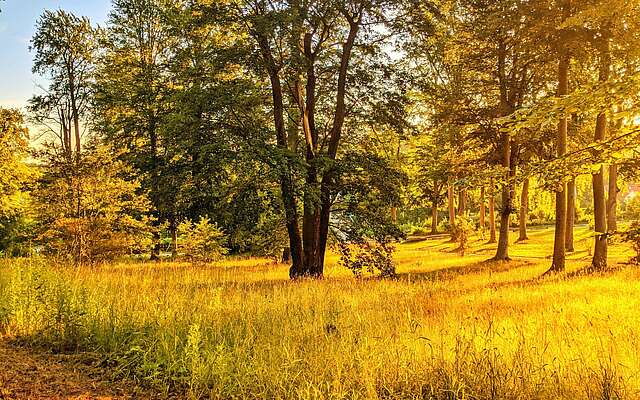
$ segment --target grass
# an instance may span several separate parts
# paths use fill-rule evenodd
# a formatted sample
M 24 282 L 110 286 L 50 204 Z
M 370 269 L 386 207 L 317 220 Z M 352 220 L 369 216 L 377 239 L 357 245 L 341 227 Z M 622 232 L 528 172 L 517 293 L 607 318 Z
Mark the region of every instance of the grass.
M 121 264 L 75 270 L 60 268 L 35 260 L 6 260 L 0 268 L 0 328 L 9 338 L 59 351 L 79 352 L 97 360 L 117 377 L 129 377 L 165 393 L 178 393 L 194 398 L 387 399 L 640 399 L 640 269 L 618 267 L 605 274 L 573 277 L 562 275 L 539 279 L 550 264 L 552 230 L 531 230 L 529 242 L 511 245 L 512 263 L 486 263 L 494 248 L 476 239 L 466 257 L 460 258 L 445 239 L 417 241 L 400 245 L 396 254 L 399 276 L 396 280 L 353 279 L 348 272 L 336 266 L 335 256 L 329 257 L 325 280 L 289 282 L 286 266 L 259 259 L 230 260 L 202 268 L 177 263 Z M 568 268 L 572 272 L 589 264 L 590 233 L 584 227 L 576 231 L 576 252 L 569 257 Z M 622 263 L 632 256 L 630 249 L 620 243 L 610 249 L 611 264 Z

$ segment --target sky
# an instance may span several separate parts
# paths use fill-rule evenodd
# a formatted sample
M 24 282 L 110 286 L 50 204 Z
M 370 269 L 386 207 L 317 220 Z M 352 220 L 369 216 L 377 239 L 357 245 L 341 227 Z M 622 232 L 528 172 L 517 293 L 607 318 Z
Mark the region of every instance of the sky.
M 38 92 L 38 83 L 42 84 L 44 81 L 31 73 L 33 55 L 29 50 L 29 42 L 35 30 L 35 23 L 45 9 L 63 9 L 81 15 L 89 17 L 93 24 L 102 24 L 106 21 L 110 6 L 110 0 L 5 0 L 0 2 L 0 107 L 24 108 L 28 100 L 33 94 Z

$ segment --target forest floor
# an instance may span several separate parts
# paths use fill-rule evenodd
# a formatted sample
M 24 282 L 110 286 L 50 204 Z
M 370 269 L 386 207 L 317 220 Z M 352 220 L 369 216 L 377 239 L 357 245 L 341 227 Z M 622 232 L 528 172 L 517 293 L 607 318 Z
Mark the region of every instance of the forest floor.
M 36 260 L 7 260 L 0 262 L 0 332 L 12 340 L 0 338 L 0 399 L 74 399 L 167 398 L 166 392 L 181 398 L 384 399 L 432 398 L 437 399 L 493 398 L 500 399 L 640 399 L 640 311 L 640 269 L 625 264 L 634 255 L 628 245 L 614 242 L 609 250 L 611 269 L 603 274 L 583 275 L 579 272 L 590 264 L 593 236 L 586 225 L 576 228 L 575 252 L 568 255 L 567 273 L 540 278 L 551 264 L 553 228 L 532 227 L 527 241 L 518 243 L 514 232 L 510 247 L 511 263 L 486 261 L 495 253 L 495 246 L 474 235 L 463 258 L 446 236 L 415 237 L 396 247 L 397 279 L 356 278 L 338 263 L 335 253 L 328 256 L 324 280 L 289 281 L 287 266 L 264 259 L 231 258 L 206 267 L 174 262 L 148 263 L 131 262 L 74 270 Z
M 80 400 L 99 399 L 103 400 L 112 399 L 149 399 L 151 396 L 125 381 L 117 382 L 106 380 L 104 371 L 82 362 L 78 357 L 50 354 L 30 348 L 24 348 L 5 340 L 0 340 L 0 400 L 19 399 L 69 399 Z

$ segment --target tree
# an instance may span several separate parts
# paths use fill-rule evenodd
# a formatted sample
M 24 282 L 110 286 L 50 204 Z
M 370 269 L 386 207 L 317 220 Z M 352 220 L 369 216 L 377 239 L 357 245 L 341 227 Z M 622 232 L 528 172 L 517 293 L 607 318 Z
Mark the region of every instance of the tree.
M 28 143 L 29 137 L 23 115 L 17 110 L 0 108 L 0 252 L 11 255 L 23 254 L 27 252 L 22 243 L 25 239 L 25 221 L 30 202 L 28 194 L 25 190 L 25 185 L 35 177 L 35 171 L 25 163 L 28 152 Z
M 56 11 L 45 11 L 38 21 L 35 34 L 31 41 L 30 50 L 35 51 L 33 71 L 51 81 L 44 95 L 34 96 L 30 102 L 30 112 L 37 123 L 45 127 L 59 139 L 61 150 L 71 163 L 75 154 L 76 162 L 81 150 L 82 120 L 87 117 L 91 99 L 91 95 L 95 49 L 95 33 L 87 17 L 78 17 L 61 9 Z
M 275 149 L 281 160 L 278 166 L 281 191 L 292 258 L 291 277 L 309 276 L 322 277 L 329 233 L 332 209 L 342 190 L 340 172 L 350 173 L 341 167 L 342 161 L 340 151 L 346 141 L 344 135 L 348 117 L 366 109 L 353 110 L 353 106 L 361 106 L 358 102 L 348 106 L 348 91 L 372 87 L 366 85 L 367 81 L 355 75 L 373 71 L 375 64 L 371 62 L 379 54 L 385 35 L 373 28 L 383 26 L 385 19 L 385 6 L 390 7 L 391 2 L 362 0 L 343 2 L 313 2 L 252 0 L 244 7 L 239 7 L 238 14 L 254 44 L 255 63 L 260 67 L 257 72 L 265 75 L 270 85 Z M 296 167 L 301 167 L 304 182 L 300 199 L 296 186 Z M 299 157 L 298 133 L 303 137 L 302 161 Z M 366 68 L 354 68 L 354 60 L 358 60 Z M 358 38 L 367 41 L 356 47 Z M 297 210 L 302 202 L 302 216 Z M 292 124 L 287 128 L 287 115 Z
M 40 156 L 46 166 L 35 193 L 40 230 L 38 238 L 48 254 L 72 261 L 75 265 L 105 260 L 110 260 L 116 257 L 142 251 L 149 242 L 151 231 L 149 219 L 146 215 L 149 207 L 148 200 L 138 193 L 139 182 L 122 179 L 127 173 L 126 167 L 113 156 L 111 149 L 94 141 L 87 144 L 73 172 L 69 171 L 66 159 L 60 157 L 56 148 L 50 146 L 41 151 Z M 77 208 L 79 202 L 82 206 L 79 213 Z
M 101 132 L 114 148 L 127 150 L 122 156 L 142 177 L 141 184 L 143 190 L 148 191 L 152 205 L 151 214 L 157 226 L 154 243 L 151 250 L 151 259 L 158 259 L 160 249 L 160 224 L 166 220 L 171 208 L 171 198 L 162 194 L 171 192 L 172 188 L 162 187 L 161 170 L 163 163 L 162 152 L 164 144 L 160 132 L 161 120 L 168 112 L 169 76 L 166 72 L 166 63 L 172 46 L 171 37 L 164 23 L 164 2 L 159 0 L 114 0 L 106 34 L 103 40 L 103 52 L 96 80 L 96 104 Z

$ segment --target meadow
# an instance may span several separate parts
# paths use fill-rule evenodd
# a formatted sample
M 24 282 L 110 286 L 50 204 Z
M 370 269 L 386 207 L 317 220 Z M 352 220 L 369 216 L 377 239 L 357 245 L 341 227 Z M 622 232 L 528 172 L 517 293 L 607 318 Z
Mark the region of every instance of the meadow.
M 126 377 L 167 396 L 221 399 L 246 398 L 297 399 L 640 399 L 640 269 L 624 264 L 633 254 L 623 243 L 610 248 L 611 272 L 585 276 L 578 271 L 589 264 L 590 233 L 585 226 L 576 230 L 576 252 L 569 255 L 568 273 L 540 278 L 550 265 L 552 229 L 532 229 L 529 242 L 511 245 L 512 262 L 487 262 L 495 248 L 476 237 L 465 257 L 460 257 L 446 237 L 412 240 L 397 246 L 397 279 L 355 278 L 331 256 L 325 280 L 288 281 L 287 266 L 264 259 L 229 259 L 205 267 L 181 263 L 122 263 L 91 268 L 62 268 L 38 259 L 0 261 L 0 329 L 6 340 L 55 352 L 78 353 L 97 362 L 114 379 Z

